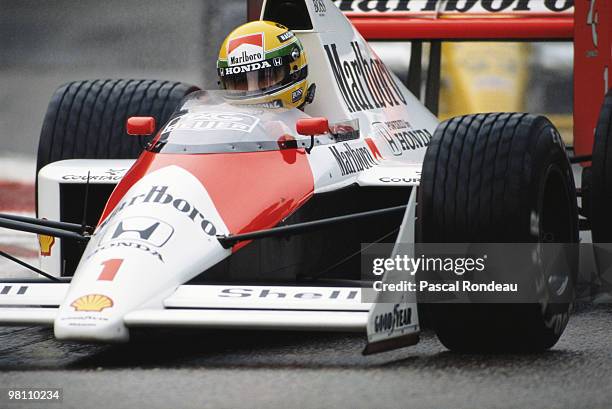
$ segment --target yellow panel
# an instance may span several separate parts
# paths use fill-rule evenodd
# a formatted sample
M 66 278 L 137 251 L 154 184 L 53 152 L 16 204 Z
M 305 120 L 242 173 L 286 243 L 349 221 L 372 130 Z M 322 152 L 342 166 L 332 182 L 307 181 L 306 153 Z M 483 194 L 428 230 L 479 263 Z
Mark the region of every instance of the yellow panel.
M 464 114 L 486 112 L 511 112 L 524 111 L 525 93 L 527 86 L 528 73 L 529 45 L 522 43 L 466 43 L 444 43 L 442 50 L 442 80 L 440 104 L 440 115 L 442 119 Z

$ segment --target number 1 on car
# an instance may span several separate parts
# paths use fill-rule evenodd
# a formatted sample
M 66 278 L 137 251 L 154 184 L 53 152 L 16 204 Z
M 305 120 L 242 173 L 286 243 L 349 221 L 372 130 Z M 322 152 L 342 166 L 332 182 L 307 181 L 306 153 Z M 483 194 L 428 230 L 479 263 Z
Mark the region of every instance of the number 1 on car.
M 113 281 L 116 275 L 124 260 L 122 259 L 111 259 L 105 261 L 100 264 L 104 266 L 98 278 L 98 281 Z

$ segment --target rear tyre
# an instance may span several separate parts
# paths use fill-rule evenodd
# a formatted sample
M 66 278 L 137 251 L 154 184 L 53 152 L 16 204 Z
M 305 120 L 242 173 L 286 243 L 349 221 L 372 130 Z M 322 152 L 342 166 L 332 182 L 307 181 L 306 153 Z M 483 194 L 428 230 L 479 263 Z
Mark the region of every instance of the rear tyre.
M 125 128 L 126 119 L 130 116 L 155 116 L 157 126 L 163 126 L 183 98 L 188 94 L 198 89 L 194 86 L 178 82 L 147 80 L 89 80 L 71 82 L 59 87 L 52 96 L 44 120 L 39 142 L 37 162 L 37 172 L 47 164 L 66 159 L 128 159 L 138 157 L 147 139 L 143 137 L 127 136 Z
M 590 208 L 588 211 L 590 218 L 590 222 L 592 233 L 594 243 L 612 243 L 612 130 L 612 90 L 610 90 L 605 97 L 598 121 L 594 140 L 593 153 L 590 182 L 590 196 L 587 203 Z
M 553 125 L 545 117 L 523 114 L 480 114 L 454 118 L 439 125 L 425 156 L 418 209 L 418 226 L 420 240 L 426 243 L 532 243 L 541 242 L 578 243 L 578 218 L 574 180 L 562 140 Z M 570 303 L 556 303 L 549 298 L 538 304 L 424 304 L 425 311 L 440 341 L 450 350 L 468 352 L 483 352 L 540 351 L 551 347 L 556 343 L 566 326 L 569 317 Z M 569 284 L 564 289 L 564 296 L 573 295 L 576 269 L 568 273 Z

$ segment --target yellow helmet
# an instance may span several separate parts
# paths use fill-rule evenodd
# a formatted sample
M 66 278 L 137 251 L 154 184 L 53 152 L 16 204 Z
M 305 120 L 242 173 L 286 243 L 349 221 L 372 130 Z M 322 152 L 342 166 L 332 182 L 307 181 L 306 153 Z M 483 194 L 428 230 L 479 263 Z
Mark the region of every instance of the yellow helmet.
M 259 104 L 271 107 L 300 107 L 307 101 L 308 87 L 307 79 L 308 71 L 306 56 L 300 40 L 286 27 L 280 24 L 268 21 L 254 21 L 238 27 L 227 36 L 220 49 L 217 65 L 221 85 L 224 89 L 235 91 L 242 97 L 248 99 L 248 104 Z

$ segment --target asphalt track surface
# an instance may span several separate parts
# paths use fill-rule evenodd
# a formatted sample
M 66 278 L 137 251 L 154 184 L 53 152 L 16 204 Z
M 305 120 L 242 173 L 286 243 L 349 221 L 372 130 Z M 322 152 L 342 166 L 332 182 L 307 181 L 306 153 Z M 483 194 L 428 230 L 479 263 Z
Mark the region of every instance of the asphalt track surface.
M 88 408 L 290 408 L 584 408 L 612 408 L 612 306 L 580 305 L 559 343 L 549 352 L 531 355 L 464 355 L 447 352 L 431 332 L 424 332 L 420 345 L 364 358 L 360 353 L 365 341 L 362 336 L 350 334 L 267 332 L 158 331 L 141 333 L 129 344 L 112 346 L 59 343 L 53 339 L 51 330 L 38 328 L 0 328 L 0 387 L 63 387 L 63 403 L 42 405 L 3 404 L 5 408 L 35 407 Z

